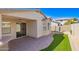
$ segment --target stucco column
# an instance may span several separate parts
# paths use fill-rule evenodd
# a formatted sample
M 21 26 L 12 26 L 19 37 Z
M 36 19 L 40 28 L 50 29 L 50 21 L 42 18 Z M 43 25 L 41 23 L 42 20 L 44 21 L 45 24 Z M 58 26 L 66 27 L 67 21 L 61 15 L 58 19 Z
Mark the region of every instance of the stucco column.
M 2 18 L 0 14 L 0 41 L 2 38 Z
M 11 39 L 16 39 L 16 22 L 12 21 L 11 24 Z
M 37 38 L 41 37 L 43 34 L 42 29 L 43 31 L 42 26 L 43 28 L 41 20 L 37 20 Z

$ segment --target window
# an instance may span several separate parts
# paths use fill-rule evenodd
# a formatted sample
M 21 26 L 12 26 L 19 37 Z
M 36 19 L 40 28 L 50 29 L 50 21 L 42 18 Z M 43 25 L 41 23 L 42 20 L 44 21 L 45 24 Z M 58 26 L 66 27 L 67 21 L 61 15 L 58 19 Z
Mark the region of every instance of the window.
M 16 31 L 19 32 L 21 31 L 21 26 L 18 22 L 16 25 Z
M 11 32 L 11 23 L 9 22 L 2 22 L 2 34 L 10 34 Z
M 48 23 L 48 31 L 50 28 L 50 23 Z
M 46 31 L 47 27 L 46 29 L 46 23 L 43 23 L 43 31 Z

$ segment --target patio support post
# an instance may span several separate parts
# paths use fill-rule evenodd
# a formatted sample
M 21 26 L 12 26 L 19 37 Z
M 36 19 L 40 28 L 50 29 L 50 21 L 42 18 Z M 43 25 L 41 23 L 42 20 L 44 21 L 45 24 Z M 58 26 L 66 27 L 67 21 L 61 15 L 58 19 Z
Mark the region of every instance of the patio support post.
M 0 14 L 0 41 L 2 38 L 2 18 Z
M 43 34 L 41 30 L 42 30 L 41 26 L 42 28 L 42 24 L 41 20 L 38 20 L 37 23 L 37 38 L 41 37 Z
M 11 32 L 12 36 L 11 39 L 16 39 L 16 22 L 12 22 L 11 25 L 12 23 L 11 28 Z

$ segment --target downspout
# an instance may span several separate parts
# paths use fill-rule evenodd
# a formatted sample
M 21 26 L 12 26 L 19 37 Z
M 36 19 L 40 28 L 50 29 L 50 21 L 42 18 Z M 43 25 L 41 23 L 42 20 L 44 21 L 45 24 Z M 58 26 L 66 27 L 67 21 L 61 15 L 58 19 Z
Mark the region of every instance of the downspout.
M 2 18 L 0 14 L 0 41 L 2 38 Z
M 63 24 L 59 23 L 58 22 L 59 32 L 61 32 L 61 25 Z

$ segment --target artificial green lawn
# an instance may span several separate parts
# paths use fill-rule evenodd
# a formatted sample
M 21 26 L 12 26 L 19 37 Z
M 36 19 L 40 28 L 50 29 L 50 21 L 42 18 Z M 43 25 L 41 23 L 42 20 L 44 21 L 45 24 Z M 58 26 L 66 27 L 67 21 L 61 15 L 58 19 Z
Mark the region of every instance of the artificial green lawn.
M 43 51 L 71 51 L 71 48 L 68 37 L 66 34 L 56 34 L 54 35 L 53 36 L 54 40 L 47 48 L 40 50 Z

